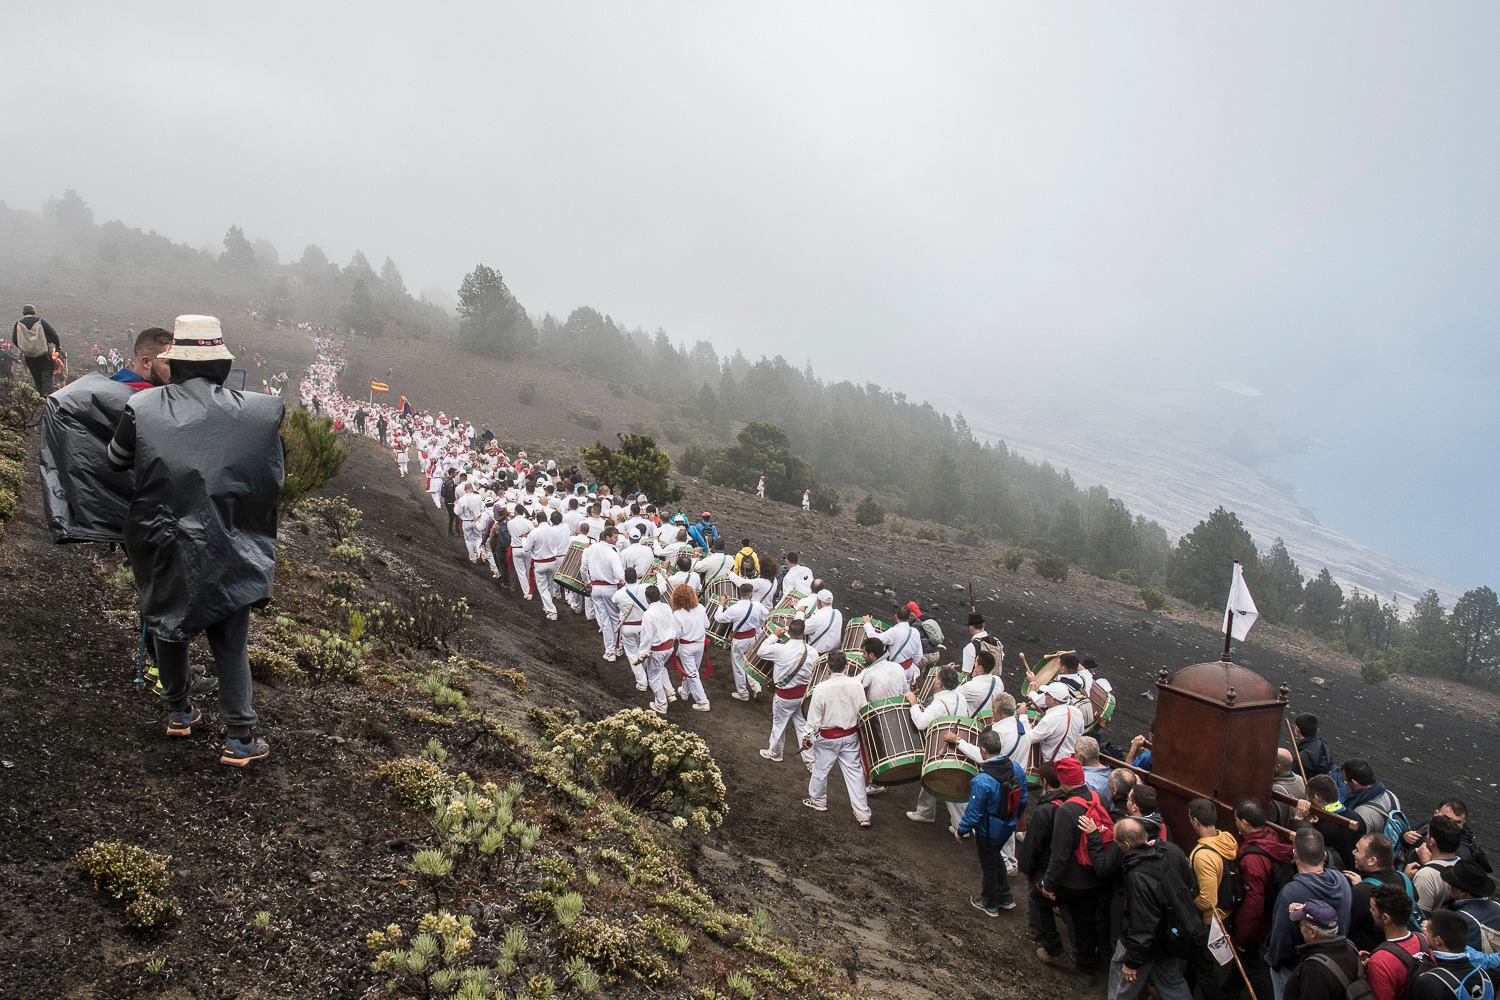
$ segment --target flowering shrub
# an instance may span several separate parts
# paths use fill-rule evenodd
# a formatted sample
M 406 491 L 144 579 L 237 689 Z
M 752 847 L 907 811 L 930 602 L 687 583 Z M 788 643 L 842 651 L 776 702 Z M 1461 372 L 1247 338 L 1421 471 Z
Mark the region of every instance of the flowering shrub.
M 143 929 L 157 927 L 177 918 L 180 914 L 178 903 L 166 893 L 174 873 L 169 869 L 170 857 L 116 840 L 96 842 L 75 857 L 76 866 L 91 876 L 96 890 L 104 892 L 114 898 L 126 901 L 125 920 L 131 926 Z
M 390 602 L 381 602 L 366 611 L 366 633 L 394 650 L 413 648 L 446 652 L 457 648 L 460 635 L 472 619 L 467 601 L 463 598 L 450 602 L 437 593 L 411 597 L 400 607 Z
M 312 497 L 298 505 L 298 512 L 323 525 L 339 541 L 348 541 L 362 519 L 362 512 L 348 503 L 342 496 Z
M 619 712 L 595 723 L 581 723 L 564 727 L 555 734 L 553 753 L 570 765 L 578 774 L 612 791 L 622 804 L 667 819 L 676 830 L 691 828 L 703 834 L 720 825 L 727 811 L 726 794 L 721 772 L 702 738 L 639 708 Z
M 405 935 L 400 926 L 393 923 L 384 929 L 370 932 L 366 938 L 366 946 L 377 954 L 371 966 L 373 971 L 390 975 L 388 988 L 394 992 L 398 988 L 430 997 L 451 997 L 460 1000 L 481 1000 L 495 995 L 493 978 L 487 968 L 469 964 L 475 933 L 470 916 L 457 917 L 446 910 L 424 914 L 419 923 L 416 937 L 403 947 Z
M 454 782 L 434 762 L 421 758 L 400 758 L 383 765 L 372 773 L 372 778 L 391 784 L 407 804 L 413 808 L 426 809 L 431 807 L 434 797 L 451 794 Z

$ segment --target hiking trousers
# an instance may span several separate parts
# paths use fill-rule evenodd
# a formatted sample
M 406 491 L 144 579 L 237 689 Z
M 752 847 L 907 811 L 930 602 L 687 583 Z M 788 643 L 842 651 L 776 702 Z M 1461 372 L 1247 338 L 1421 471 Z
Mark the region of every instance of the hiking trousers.
M 219 714 L 232 739 L 248 739 L 258 719 L 252 705 L 253 687 L 247 649 L 250 610 L 247 606 L 204 630 L 214 661 L 219 684 L 217 696 Z M 159 678 L 167 705 L 171 711 L 186 711 L 190 709 L 189 641 L 175 642 L 154 638 L 154 645 Z

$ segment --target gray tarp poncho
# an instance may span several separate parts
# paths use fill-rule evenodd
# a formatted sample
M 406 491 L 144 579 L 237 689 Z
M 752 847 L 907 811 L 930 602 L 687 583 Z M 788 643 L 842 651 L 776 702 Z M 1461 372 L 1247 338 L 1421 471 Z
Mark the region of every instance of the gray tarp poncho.
M 106 458 L 107 447 L 126 406 L 137 390 L 93 372 L 53 392 L 46 400 L 42 423 L 40 467 L 44 516 L 55 542 L 121 542 L 126 513 L 135 488 L 132 471 L 115 471 Z
M 139 590 L 142 620 L 155 637 L 180 642 L 246 606 L 262 606 L 272 597 L 278 504 L 284 473 L 284 455 L 278 431 L 285 412 L 281 398 L 229 390 L 202 378 L 136 394 L 126 403 L 135 421 L 134 495 L 125 518 L 123 537 Z

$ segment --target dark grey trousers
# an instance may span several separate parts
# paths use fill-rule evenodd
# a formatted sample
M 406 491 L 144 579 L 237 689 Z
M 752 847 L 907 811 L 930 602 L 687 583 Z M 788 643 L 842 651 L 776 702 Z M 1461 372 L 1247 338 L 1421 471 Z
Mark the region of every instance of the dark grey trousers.
M 231 738 L 247 740 L 257 720 L 252 704 L 253 688 L 247 649 L 250 608 L 246 607 L 204 630 L 215 664 L 218 681 L 218 710 Z M 155 638 L 154 643 L 159 677 L 169 709 L 173 711 L 189 710 L 189 642 L 173 642 Z

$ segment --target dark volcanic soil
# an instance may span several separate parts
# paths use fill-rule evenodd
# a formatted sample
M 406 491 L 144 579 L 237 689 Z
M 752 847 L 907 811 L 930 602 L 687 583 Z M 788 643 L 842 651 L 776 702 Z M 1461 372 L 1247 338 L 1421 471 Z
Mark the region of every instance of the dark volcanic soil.
M 370 984 L 355 942 L 387 915 L 366 910 L 371 892 L 386 891 L 407 857 L 385 846 L 415 822 L 363 779 L 370 766 L 424 742 L 429 734 L 395 721 L 381 696 L 364 689 L 260 690 L 257 706 L 275 753 L 265 766 L 240 774 L 215 764 L 216 738 L 166 744 L 155 699 L 130 685 L 136 642 L 125 617 L 106 613 L 129 604 L 110 579 L 114 566 L 85 547 L 53 548 L 43 536 L 32 482 L 0 552 L 8 609 L 0 619 L 5 711 L 0 739 L 0 996 L 126 996 L 147 980 L 141 962 L 146 954 L 176 955 L 166 996 L 357 996 Z M 692 852 L 698 875 L 729 906 L 767 909 L 777 930 L 850 971 L 869 998 L 1074 995 L 1078 983 L 1035 962 L 1021 910 L 991 922 L 967 906 L 978 880 L 971 846 L 955 844 L 943 825 L 919 826 L 904 819 L 916 792 L 903 787 L 873 799 L 874 829 L 858 829 L 835 777 L 825 815 L 803 809 L 807 773 L 791 758 L 779 766 L 757 756 L 770 728 L 767 703 L 732 701 L 724 656 L 716 652 L 707 716 L 673 705 L 672 720 L 704 734 L 724 772 L 732 810 L 724 827 Z M 851 518 L 811 514 L 686 480 L 684 510 L 712 509 L 731 539 L 747 533 L 765 550 L 799 549 L 847 614 L 880 613 L 915 598 L 956 638 L 969 605 L 965 585 L 972 572 L 976 599 L 1007 645 L 1005 683 L 1016 688 L 1017 655 L 1074 647 L 1095 653 L 1121 698 L 1111 737 L 1122 744 L 1150 722 L 1155 671 L 1216 658 L 1220 639 L 1181 607 L 1173 621 L 1128 605 L 1128 590 L 1086 582 L 1059 586 L 993 566 L 994 555 L 857 528 Z M 573 708 L 592 719 L 643 701 L 623 664 L 602 662 L 597 629 L 568 612 L 555 624 L 468 565 L 415 478 L 399 479 L 384 450 L 361 443 L 332 487 L 365 512 L 361 533 L 448 596 L 468 595 L 477 619 L 466 651 L 497 664 L 522 666 L 532 683 L 531 702 Z M 1329 739 L 1339 757 L 1368 756 L 1417 817 L 1450 793 L 1467 797 L 1481 838 L 1489 840 L 1500 801 L 1476 750 L 1494 738 L 1494 720 L 1363 684 L 1345 670 L 1293 658 L 1287 638 L 1261 628 L 1236 658 L 1292 689 L 1292 707 L 1325 716 Z M 515 400 L 516 371 L 433 344 L 410 350 L 358 344 L 350 385 L 397 366 L 396 388 L 426 406 L 494 425 L 503 440 L 576 442 L 587 437 L 571 424 L 552 429 Z M 68 863 L 92 839 L 116 835 L 172 854 L 181 870 L 176 886 L 188 917 L 163 945 L 117 930 L 113 913 Z M 310 355 L 311 344 L 291 335 L 240 328 L 232 337 L 270 355 L 276 371 Z M 245 941 L 250 913 L 270 908 L 287 927 L 283 946 L 263 949 Z M 372 737 L 359 719 L 383 719 L 388 732 Z

